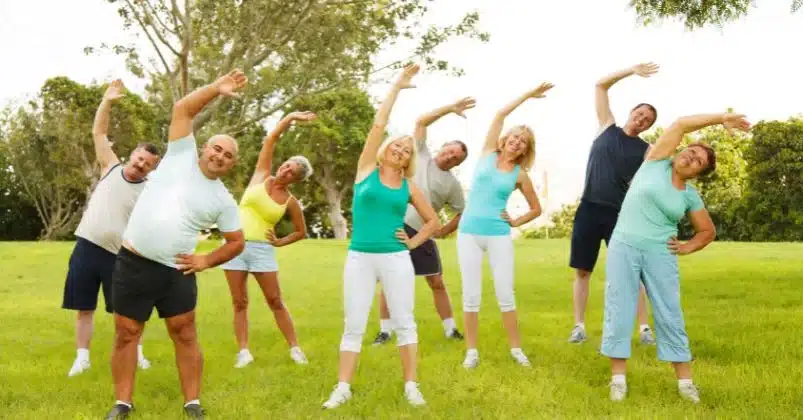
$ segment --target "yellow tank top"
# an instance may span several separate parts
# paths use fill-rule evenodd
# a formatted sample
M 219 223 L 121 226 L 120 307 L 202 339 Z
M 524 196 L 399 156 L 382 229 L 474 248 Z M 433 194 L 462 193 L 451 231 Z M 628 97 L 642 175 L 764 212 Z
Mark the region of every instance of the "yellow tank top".
M 239 206 L 242 227 L 246 241 L 266 241 L 266 231 L 273 228 L 278 223 L 285 213 L 287 202 L 283 204 L 279 204 L 271 198 L 266 189 L 267 181 L 247 187 L 241 199 Z

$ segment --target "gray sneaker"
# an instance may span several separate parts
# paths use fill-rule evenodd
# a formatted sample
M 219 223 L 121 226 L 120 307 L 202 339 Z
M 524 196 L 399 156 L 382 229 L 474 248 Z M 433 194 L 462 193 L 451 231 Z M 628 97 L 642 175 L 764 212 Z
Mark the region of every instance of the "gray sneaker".
M 690 401 L 694 403 L 699 403 L 700 401 L 699 394 L 698 390 L 694 384 L 685 384 L 679 387 L 679 392 L 682 398 L 686 400 Z
M 655 345 L 656 343 L 651 330 L 652 329 L 648 328 L 639 333 L 639 335 L 640 343 L 644 345 Z
M 576 325 L 573 329 L 569 338 L 568 343 L 580 343 L 585 342 L 587 338 L 586 333 L 584 328 L 578 325 Z

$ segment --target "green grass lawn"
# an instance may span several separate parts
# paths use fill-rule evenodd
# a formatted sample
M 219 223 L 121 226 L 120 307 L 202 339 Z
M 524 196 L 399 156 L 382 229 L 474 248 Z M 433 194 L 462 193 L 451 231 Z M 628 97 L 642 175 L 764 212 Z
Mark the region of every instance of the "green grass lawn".
M 715 243 L 701 253 L 681 259 L 682 300 L 694 357 L 695 383 L 700 387 L 702 402 L 698 407 L 679 399 L 671 365 L 657 362 L 655 348 L 635 345 L 628 378 L 628 400 L 614 405 L 608 399 L 609 365 L 599 353 L 602 317 L 604 252 L 594 276 L 587 320 L 590 340 L 581 346 L 566 343 L 572 325 L 571 306 L 572 274 L 567 267 L 569 242 L 561 240 L 517 241 L 516 246 L 516 296 L 524 348 L 534 365 L 531 369 L 518 367 L 510 357 L 486 264 L 480 331 L 481 366 L 469 373 L 462 368 L 463 344 L 446 340 L 424 279 L 416 282 L 420 385 L 429 406 L 412 409 L 403 397 L 400 362 L 394 345 L 375 348 L 369 345 L 378 328 L 377 309 L 374 304 L 354 384 L 352 401 L 330 413 L 319 408 L 336 382 L 338 346 L 343 326 L 342 299 L 342 270 L 346 248 L 344 242 L 307 240 L 279 251 L 283 297 L 294 318 L 301 344 L 311 364 L 296 367 L 255 282 L 250 283 L 251 350 L 257 360 L 245 369 L 233 369 L 237 349 L 232 328 L 230 297 L 222 270 L 213 269 L 199 275 L 198 323 L 205 360 L 201 400 L 211 418 L 226 419 L 263 418 L 576 418 L 794 418 L 803 416 L 803 244 L 763 244 Z M 72 243 L 0 243 L 3 272 L 0 295 L 0 418 L 19 419 L 64 418 L 101 418 L 114 402 L 109 360 L 113 331 L 112 317 L 98 314 L 91 351 L 92 369 L 77 377 L 66 377 L 75 355 L 73 336 L 74 313 L 60 309 L 64 279 Z M 145 353 L 154 365 L 147 371 L 138 371 L 134 399 L 137 419 L 180 418 L 182 401 L 171 342 L 155 312 L 145 331 Z M 458 324 L 462 331 L 461 293 L 454 241 L 441 241 L 446 277 Z

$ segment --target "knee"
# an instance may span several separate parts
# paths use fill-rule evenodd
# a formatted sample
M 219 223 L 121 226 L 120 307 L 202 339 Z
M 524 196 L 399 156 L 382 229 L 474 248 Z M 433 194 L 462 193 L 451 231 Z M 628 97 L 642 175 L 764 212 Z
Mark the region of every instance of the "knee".
M 247 295 L 242 297 L 237 297 L 232 299 L 233 307 L 235 312 L 243 312 L 247 310 L 248 306 L 248 299 Z
M 186 346 L 196 342 L 197 338 L 196 328 L 194 322 L 187 322 L 179 325 L 168 328 L 168 332 L 171 337 L 176 344 L 184 345 Z
M 345 351 L 357 353 L 361 352 L 361 346 L 365 328 L 359 328 L 359 326 L 349 325 L 347 324 L 341 340 L 340 349 L 341 351 Z
M 115 345 L 118 347 L 124 347 L 133 343 L 138 343 L 142 332 L 142 327 L 135 324 L 127 324 L 117 323 L 115 330 Z
M 591 272 L 586 270 L 580 269 L 576 269 L 575 273 L 575 277 L 576 281 L 587 283 L 589 282 L 591 276 Z
M 267 304 L 272 311 L 279 311 L 284 309 L 284 307 L 282 299 L 280 295 L 271 295 L 266 298 L 266 300 Z
M 445 290 L 445 286 L 443 282 L 443 280 L 441 276 L 429 276 L 431 277 L 426 277 L 427 282 L 429 286 L 432 290 L 432 292 Z
M 397 336 L 397 345 L 400 346 L 408 345 L 417 343 L 417 326 L 412 316 L 407 316 L 400 319 L 398 318 L 393 321 L 394 328 L 393 329 Z

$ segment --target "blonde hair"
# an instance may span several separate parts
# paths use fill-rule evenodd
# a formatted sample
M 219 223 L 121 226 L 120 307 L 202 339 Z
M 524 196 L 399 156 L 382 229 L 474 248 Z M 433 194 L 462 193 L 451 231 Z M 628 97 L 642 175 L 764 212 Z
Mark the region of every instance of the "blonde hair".
M 378 166 L 381 166 L 384 162 L 384 158 L 385 152 L 388 146 L 395 141 L 404 140 L 408 141 L 412 150 L 407 165 L 403 170 L 404 178 L 412 179 L 415 173 L 415 167 L 417 155 L 417 150 L 416 143 L 411 136 L 407 135 L 399 136 L 400 137 L 386 139 L 379 147 L 376 157 Z
M 515 163 L 519 164 L 524 170 L 529 171 L 535 163 L 536 150 L 535 152 L 536 145 L 534 132 L 531 128 L 525 125 L 519 125 L 514 127 L 513 127 L 497 141 L 497 147 L 495 151 L 500 153 L 503 150 L 509 136 L 514 133 L 521 133 L 527 142 L 527 148 L 524 154 L 519 157 Z

